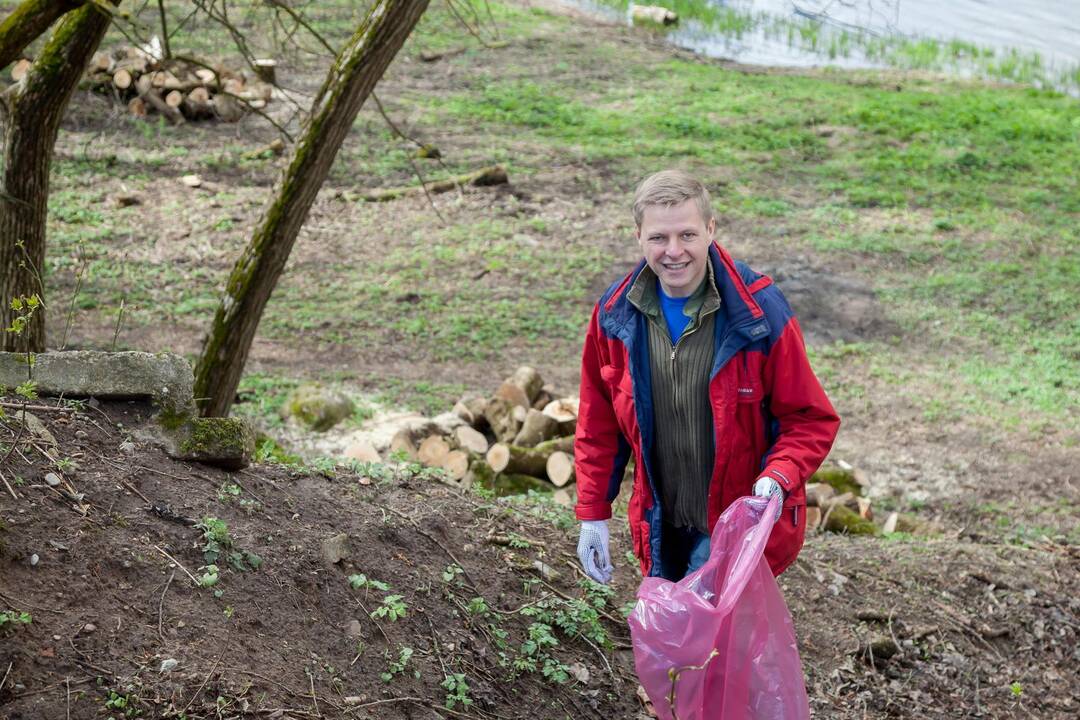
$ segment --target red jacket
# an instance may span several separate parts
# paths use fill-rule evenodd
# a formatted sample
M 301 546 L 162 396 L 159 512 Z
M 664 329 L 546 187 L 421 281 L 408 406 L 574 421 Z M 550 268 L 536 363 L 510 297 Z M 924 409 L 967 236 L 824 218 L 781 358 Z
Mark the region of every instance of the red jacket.
M 708 495 L 708 519 L 710 531 L 721 513 L 737 498 L 750 494 L 755 479 L 772 476 L 786 491 L 785 507 L 766 548 L 766 558 L 777 575 L 795 560 L 805 537 L 805 482 L 828 454 L 841 422 L 808 363 L 800 328 L 780 290 L 767 278 L 734 261 L 717 243 L 709 249 L 713 272 L 722 303 L 715 322 L 714 361 L 709 388 L 714 424 L 715 460 Z M 626 294 L 644 266 L 644 261 L 629 275 L 609 288 L 594 309 L 583 351 L 579 414 L 574 445 L 578 498 L 575 510 L 578 520 L 610 519 L 612 504 L 619 490 L 628 458 L 634 458 L 634 481 L 628 515 L 634 549 L 645 575 L 662 576 L 660 546 L 662 512 L 650 466 L 654 435 L 646 319 L 628 300 Z

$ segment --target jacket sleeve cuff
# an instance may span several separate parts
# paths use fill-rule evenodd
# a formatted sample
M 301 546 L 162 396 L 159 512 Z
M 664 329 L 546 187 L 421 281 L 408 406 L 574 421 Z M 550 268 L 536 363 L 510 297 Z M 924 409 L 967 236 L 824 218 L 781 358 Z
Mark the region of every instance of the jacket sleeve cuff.
M 608 503 L 579 504 L 575 508 L 575 515 L 578 520 L 585 521 L 589 521 L 606 520 L 612 518 L 612 506 Z
M 758 478 L 768 477 L 778 482 L 788 496 L 796 489 L 802 486 L 803 480 L 799 476 L 796 469 L 790 463 L 774 463 L 767 466 Z

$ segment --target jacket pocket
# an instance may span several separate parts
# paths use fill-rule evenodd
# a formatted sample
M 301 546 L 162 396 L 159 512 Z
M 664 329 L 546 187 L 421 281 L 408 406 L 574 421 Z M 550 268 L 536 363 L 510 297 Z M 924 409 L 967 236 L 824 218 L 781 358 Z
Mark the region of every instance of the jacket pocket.
M 805 493 L 799 490 L 787 497 L 783 505 L 780 517 L 775 524 L 766 547 L 766 558 L 774 575 L 778 575 L 793 563 L 801 549 L 805 538 L 806 508 Z

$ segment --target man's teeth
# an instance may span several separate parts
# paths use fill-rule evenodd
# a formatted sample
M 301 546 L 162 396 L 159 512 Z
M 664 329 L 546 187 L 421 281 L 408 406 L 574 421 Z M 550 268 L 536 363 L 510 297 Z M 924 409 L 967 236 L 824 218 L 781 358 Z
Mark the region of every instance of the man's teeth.
M 663 265 L 668 269 L 673 270 L 678 270 L 683 268 L 688 265 L 687 261 L 682 263 L 667 263 Z

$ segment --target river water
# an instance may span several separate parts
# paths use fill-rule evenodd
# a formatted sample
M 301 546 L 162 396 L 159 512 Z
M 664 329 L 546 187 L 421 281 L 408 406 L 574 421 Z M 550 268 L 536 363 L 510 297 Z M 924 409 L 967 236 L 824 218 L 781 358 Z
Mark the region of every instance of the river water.
M 945 63 L 939 68 L 966 75 L 979 74 L 1052 85 L 1075 94 L 1080 82 L 1080 0 L 699 0 L 699 7 L 717 6 L 730 9 L 747 18 L 754 18 L 752 29 L 735 32 L 719 30 L 689 13 L 665 33 L 671 43 L 714 57 L 721 57 L 751 64 L 793 66 L 883 67 L 916 61 L 899 52 L 890 59 L 866 51 L 866 42 L 845 43 L 837 53 L 837 42 L 827 40 L 847 31 L 864 39 L 911 40 L 933 39 L 946 43 L 956 40 L 973 45 L 994 58 L 977 63 Z M 562 0 L 587 11 L 612 19 L 629 21 L 623 0 Z M 811 43 L 801 42 L 798 34 L 777 29 L 777 22 L 807 25 L 819 21 L 825 38 Z M 1020 57 L 1031 76 L 993 70 L 1008 56 Z M 664 5 L 663 0 L 645 0 L 644 4 Z

